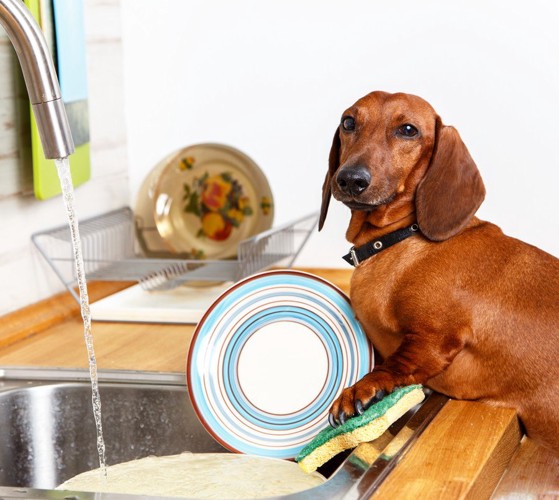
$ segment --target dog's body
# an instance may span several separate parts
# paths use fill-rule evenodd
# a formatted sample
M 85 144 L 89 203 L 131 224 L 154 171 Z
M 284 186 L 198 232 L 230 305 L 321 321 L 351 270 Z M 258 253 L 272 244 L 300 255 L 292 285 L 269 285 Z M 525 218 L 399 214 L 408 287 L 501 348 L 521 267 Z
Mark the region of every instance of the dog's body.
M 559 260 L 541 250 L 503 234 L 498 227 L 473 217 L 485 194 L 479 172 L 456 131 L 444 125 L 429 104 L 415 96 L 374 92 L 361 99 L 344 113 L 331 150 L 329 170 L 324 185 L 320 228 L 324 222 L 331 194 L 351 208 L 352 214 L 346 236 L 356 247 L 417 222 L 420 230 L 414 235 L 360 263 L 352 275 L 350 296 L 356 316 L 385 361 L 351 388 L 346 388 L 330 410 L 335 424 L 360 411 L 377 397 L 397 386 L 420 383 L 455 398 L 478 400 L 516 409 L 529 435 L 559 453 Z

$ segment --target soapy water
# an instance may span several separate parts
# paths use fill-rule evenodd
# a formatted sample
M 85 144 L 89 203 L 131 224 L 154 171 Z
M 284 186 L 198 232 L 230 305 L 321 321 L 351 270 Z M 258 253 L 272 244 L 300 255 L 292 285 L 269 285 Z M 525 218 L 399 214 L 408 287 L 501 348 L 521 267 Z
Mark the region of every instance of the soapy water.
M 325 478 L 317 472 L 307 474 L 295 463 L 279 459 L 227 453 L 187 453 L 158 457 L 152 456 L 110 466 L 109 478 L 103 482 L 95 470 L 85 472 L 70 479 L 56 489 L 59 490 L 88 491 L 98 493 L 140 495 L 147 495 L 151 497 L 182 497 L 202 499 L 256 499 L 294 494 L 324 484 Z
M 88 358 L 92 392 L 92 403 L 97 435 L 97 446 L 100 468 L 103 477 L 107 477 L 105 450 L 101 417 L 101 402 L 98 384 L 97 366 L 93 342 L 91 323 L 91 317 L 82 250 L 78 224 L 74 206 L 74 193 L 70 169 L 69 158 L 55 160 L 61 185 L 64 204 L 70 229 L 76 274 L 79 291 L 81 314 L 84 326 L 84 335 Z

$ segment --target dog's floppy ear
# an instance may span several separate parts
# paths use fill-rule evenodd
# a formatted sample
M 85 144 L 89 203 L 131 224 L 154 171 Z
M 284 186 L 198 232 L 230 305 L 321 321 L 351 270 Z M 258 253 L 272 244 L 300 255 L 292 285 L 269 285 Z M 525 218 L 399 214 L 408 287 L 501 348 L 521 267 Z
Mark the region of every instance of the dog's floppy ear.
M 460 232 L 469 222 L 481 204 L 485 196 L 485 188 L 478 169 L 456 129 L 450 126 L 444 126 L 439 118 L 437 118 L 436 129 L 436 139 L 433 153 L 430 164 L 424 177 L 418 185 L 416 196 L 417 221 L 422 233 L 429 239 L 435 241 L 443 241 Z
M 335 132 L 329 155 L 329 165 L 322 189 L 322 201 L 318 229 L 320 231 L 324 224 L 328 210 L 331 194 L 331 182 L 333 177 L 339 166 L 339 155 L 340 145 L 339 126 Z

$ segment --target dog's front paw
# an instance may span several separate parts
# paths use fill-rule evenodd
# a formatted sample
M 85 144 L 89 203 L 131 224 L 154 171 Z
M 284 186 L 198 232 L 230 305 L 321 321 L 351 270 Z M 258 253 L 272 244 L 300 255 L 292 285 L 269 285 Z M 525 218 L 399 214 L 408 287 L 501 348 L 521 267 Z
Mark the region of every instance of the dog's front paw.
M 336 427 L 344 423 L 347 419 L 364 412 L 373 403 L 378 401 L 394 389 L 394 385 L 388 381 L 384 381 L 373 372 L 360 379 L 355 385 L 343 390 L 341 394 L 331 407 L 328 419 L 331 426 Z

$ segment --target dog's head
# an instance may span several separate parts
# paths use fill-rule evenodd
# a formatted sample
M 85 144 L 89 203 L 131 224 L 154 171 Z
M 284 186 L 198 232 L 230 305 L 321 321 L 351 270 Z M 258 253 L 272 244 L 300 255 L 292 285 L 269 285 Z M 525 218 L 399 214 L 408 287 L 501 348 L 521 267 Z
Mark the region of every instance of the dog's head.
M 427 102 L 416 96 L 398 93 L 373 92 L 359 100 L 342 114 L 341 122 L 336 130 L 329 158 L 329 166 L 323 187 L 323 195 L 319 229 L 323 227 L 331 195 L 354 211 L 382 215 L 383 224 L 389 224 L 394 214 L 415 210 L 418 223 L 423 234 L 431 240 L 438 241 L 446 239 L 461 231 L 474 215 L 484 198 L 485 190 L 478 170 L 456 130 L 452 127 L 443 125 L 439 116 Z

